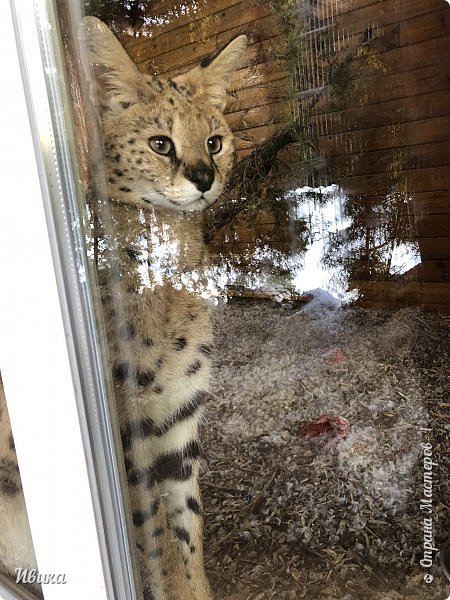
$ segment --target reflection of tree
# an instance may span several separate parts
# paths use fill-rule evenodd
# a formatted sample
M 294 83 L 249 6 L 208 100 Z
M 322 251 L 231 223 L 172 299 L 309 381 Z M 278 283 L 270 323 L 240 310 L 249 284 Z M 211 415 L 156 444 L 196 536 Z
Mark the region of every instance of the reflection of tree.
M 93 259 L 101 283 L 120 284 L 126 291 L 134 291 L 169 284 L 177 288 L 185 287 L 188 291 L 202 293 L 210 284 L 204 273 L 210 264 L 201 239 L 201 215 L 194 213 L 182 214 L 164 210 L 155 211 L 149 208 L 144 211 L 138 207 L 113 201 L 103 202 L 98 192 L 88 196 L 88 209 L 91 224 L 96 223 L 96 230 L 91 226 L 92 236 L 89 240 L 90 255 Z
M 115 33 L 120 34 L 125 30 L 129 33 L 135 33 L 152 32 L 157 25 L 165 24 L 169 19 L 175 21 L 178 17 L 198 11 L 201 6 L 206 4 L 207 0 L 181 0 L 177 2 L 169 3 L 164 0 L 130 0 L 84 0 L 84 7 L 87 14 L 96 16 L 106 23 Z
M 397 277 L 403 273 L 392 262 L 394 255 L 400 250 L 417 253 L 414 222 L 411 206 L 412 196 L 410 173 L 415 164 L 398 148 L 399 143 L 393 127 L 387 135 L 391 138 L 386 144 L 395 149 L 385 154 L 376 152 L 373 157 L 367 152 L 366 145 L 370 145 L 369 135 L 358 135 L 358 130 L 370 112 L 370 97 L 373 92 L 372 77 L 378 73 L 386 73 L 386 68 L 376 51 L 378 47 L 368 44 L 356 52 L 357 60 L 348 64 L 347 75 L 341 77 L 342 86 L 334 86 L 332 104 L 335 110 L 357 107 L 355 122 L 351 124 L 357 133 L 349 134 L 351 151 L 342 158 L 335 161 L 330 160 L 330 169 L 346 193 L 345 214 L 352 224 L 343 232 L 332 236 L 323 260 L 324 264 L 330 268 L 341 267 L 340 273 L 346 273 L 347 282 L 362 280 L 389 280 Z M 356 175 L 356 183 L 351 179 Z
M 330 235 L 328 246 L 323 258 L 324 265 L 332 270 L 341 273 L 347 280 L 340 283 L 362 280 L 383 280 L 394 279 L 399 275 L 391 261 L 396 251 L 402 247 L 413 249 L 414 226 L 409 209 L 410 196 L 403 191 L 397 191 L 394 186 L 391 191 L 371 200 L 361 194 L 354 194 L 347 196 L 345 204 L 345 217 L 351 220 L 350 226 L 343 231 Z
M 131 27 L 139 27 L 144 24 L 145 8 L 146 3 L 141 0 L 121 0 L 113 2 L 109 0 L 85 0 L 84 5 L 86 14 L 95 15 L 114 29 L 118 22 L 126 24 Z
M 292 202 L 281 195 L 276 198 L 260 203 L 257 208 L 253 207 L 241 213 L 238 220 L 230 226 L 222 229 L 222 239 L 214 241 L 213 263 L 223 269 L 231 273 L 236 269 L 246 274 L 253 273 L 258 280 L 258 274 L 262 276 L 270 274 L 289 280 L 289 275 L 293 267 L 291 256 L 300 254 L 305 251 L 308 241 L 308 231 L 303 220 L 296 218 Z M 238 236 L 243 229 L 243 238 Z M 264 219 L 270 220 L 265 224 Z

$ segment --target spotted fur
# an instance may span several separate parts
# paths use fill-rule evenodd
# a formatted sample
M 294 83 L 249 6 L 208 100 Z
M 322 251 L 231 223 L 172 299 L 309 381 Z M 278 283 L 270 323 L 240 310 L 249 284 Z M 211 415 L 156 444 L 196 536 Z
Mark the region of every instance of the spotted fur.
M 107 176 L 109 216 L 113 229 L 106 227 L 101 282 L 100 294 L 103 307 L 111 383 L 115 393 L 134 528 L 134 541 L 145 597 L 157 600 L 210 600 L 212 596 L 203 566 L 202 509 L 198 480 L 201 449 L 197 431 L 209 393 L 212 334 L 209 303 L 199 296 L 206 256 L 201 234 L 201 212 L 220 196 L 232 166 L 234 152 L 233 137 L 223 115 L 227 97 L 226 91 L 246 44 L 246 36 L 241 36 L 185 74 L 165 80 L 140 73 L 107 26 L 94 17 L 85 17 L 80 35 L 89 51 L 95 74 L 90 76 L 91 89 L 101 115 L 104 148 L 102 164 Z M 35 557 L 14 549 L 14 544 L 30 547 L 26 522 L 17 523 L 11 514 L 21 505 L 21 514 L 25 514 L 15 454 L 4 399 L 0 397 L 0 512 L 0 554 L 8 555 L 7 567 L 12 573 L 15 566 L 33 566 Z M 3 522 L 8 519 L 24 533 L 8 530 L 7 534 L 14 542 L 5 541 Z
M 182 275 L 201 272 L 205 262 L 205 250 L 202 242 L 199 211 L 211 205 L 221 193 L 232 165 L 234 152 L 233 138 L 223 116 L 226 100 L 226 90 L 246 43 L 245 35 L 238 37 L 214 57 L 185 74 L 169 80 L 162 80 L 140 74 L 106 26 L 96 19 L 88 18 L 85 22 L 85 32 L 95 65 L 101 69 L 99 95 L 103 111 L 102 119 L 107 175 L 118 240 L 111 262 L 116 261 L 115 279 L 120 292 L 116 294 L 114 287 L 103 293 L 107 335 L 129 486 L 136 544 L 144 586 L 156 600 L 208 600 L 212 597 L 203 566 L 201 501 L 198 482 L 200 450 L 198 427 L 208 395 L 212 349 L 212 333 L 209 304 L 189 289 Z M 171 274 L 145 284 L 138 273 L 142 265 L 141 241 L 143 229 L 146 233 L 147 260 L 151 270 L 162 250 L 166 261 L 158 268 Z M 131 218 L 133 207 L 143 208 L 138 218 Z M 187 277 L 191 287 L 194 279 Z
M 15 567 L 32 567 L 36 564 L 27 517 L 14 444 L 1 378 L 0 376 L 0 532 L 0 569 L 13 575 Z

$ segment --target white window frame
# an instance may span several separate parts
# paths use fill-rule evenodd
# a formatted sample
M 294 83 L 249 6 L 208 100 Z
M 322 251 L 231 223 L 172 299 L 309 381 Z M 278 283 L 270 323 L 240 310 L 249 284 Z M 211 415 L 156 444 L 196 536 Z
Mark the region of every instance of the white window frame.
M 2 198 L 0 214 L 0 363 L 36 556 L 40 574 L 64 574 L 67 583 L 42 585 L 45 600 L 134 600 L 136 596 L 127 530 L 128 520 L 119 485 L 123 469 L 116 459 L 114 448 L 115 431 L 109 415 L 97 341 L 81 230 L 76 220 L 77 175 L 69 121 L 70 105 L 63 74 L 64 70 L 52 0 L 11 0 L 10 8 L 4 4 L 0 20 L 0 53 L 4 60 L 0 72 L 3 105 L 0 114 L 1 144 L 0 159 Z M 0 598 L 8 600 L 25 596 L 0 580 Z

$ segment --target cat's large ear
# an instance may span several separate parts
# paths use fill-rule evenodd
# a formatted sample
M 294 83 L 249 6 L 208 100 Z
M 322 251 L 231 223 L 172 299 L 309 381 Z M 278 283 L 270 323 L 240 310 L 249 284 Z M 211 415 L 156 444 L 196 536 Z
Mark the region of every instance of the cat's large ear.
M 229 89 L 233 73 L 238 68 L 247 45 L 247 37 L 244 35 L 240 35 L 228 43 L 220 52 L 217 52 L 203 60 L 200 65 L 175 79 L 177 82 L 182 84 L 192 90 L 195 96 L 204 97 L 213 105 L 223 111 L 225 108 L 227 100 L 227 89 Z
M 88 60 L 90 66 L 85 69 L 92 85 L 96 103 L 114 112 L 118 112 L 130 104 L 139 100 L 142 83 L 142 76 L 118 40 L 104 22 L 93 16 L 87 16 L 82 20 L 79 37 L 85 48 L 89 51 Z

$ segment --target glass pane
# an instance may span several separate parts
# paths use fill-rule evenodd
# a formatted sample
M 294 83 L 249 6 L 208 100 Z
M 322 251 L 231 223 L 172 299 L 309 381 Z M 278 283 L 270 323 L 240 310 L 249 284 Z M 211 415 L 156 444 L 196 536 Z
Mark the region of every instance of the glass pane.
M 5 94 L 15 111 L 2 114 L 1 129 L 12 142 L 2 154 L 2 173 L 11 180 L 10 200 L 2 205 L 1 240 L 3 294 L 0 326 L 2 331 L 1 365 L 35 551 L 40 570 L 23 578 L 41 582 L 45 598 L 119 597 L 131 600 L 136 596 L 127 590 L 133 587 L 127 572 L 128 555 L 124 535 L 122 502 L 116 480 L 118 476 L 110 441 L 111 434 L 98 363 L 95 332 L 92 328 L 91 300 L 87 283 L 80 223 L 82 219 L 74 204 L 79 186 L 75 175 L 71 111 L 60 53 L 61 45 L 51 3 L 41 0 L 31 8 L 18 0 L 3 12 L 1 41 L 5 57 Z M 14 505 L 7 514 L 2 507 L 0 529 L 1 546 L 16 557 L 17 540 L 29 539 L 28 524 Z M 0 596 L 7 598 L 26 598 L 16 587 L 12 593 L 1 575 Z M 31 257 L 40 268 L 23 270 Z M 5 420 L 0 428 L 3 435 L 9 436 L 9 425 Z M 17 567 L 26 568 L 30 563 L 18 556 Z M 17 209 L 14 193 L 20 195 L 21 211 Z M 99 490 L 106 491 L 99 499 Z
M 450 125 L 448 68 L 449 6 L 442 1 L 384 2 L 277 1 L 83 2 L 88 18 L 80 23 L 74 4 L 59 2 L 87 201 L 88 256 L 103 308 L 97 319 L 105 334 L 104 354 L 119 417 L 140 582 L 146 597 L 188 599 L 215 597 L 264 599 L 275 598 L 447 598 L 448 576 L 446 473 L 449 270 L 448 210 Z M 237 152 L 232 165 L 231 127 Z
M 42 597 L 40 590 L 40 585 L 36 583 L 36 562 L 22 489 L 20 475 L 6 402 L 2 380 L 0 374 L 0 532 L 0 573 L 5 575 L 20 588 L 36 595 L 35 597 Z

